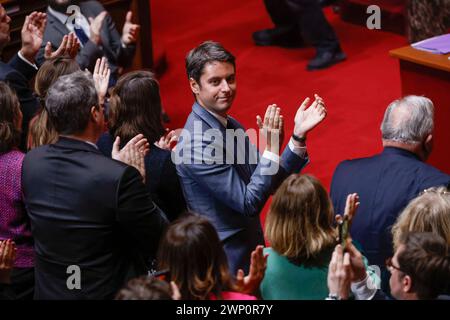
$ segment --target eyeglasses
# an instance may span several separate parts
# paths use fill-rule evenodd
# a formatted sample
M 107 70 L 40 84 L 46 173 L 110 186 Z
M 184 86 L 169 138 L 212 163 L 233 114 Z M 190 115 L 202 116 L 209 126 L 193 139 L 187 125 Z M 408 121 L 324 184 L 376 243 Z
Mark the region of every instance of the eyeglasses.
M 392 261 L 392 257 L 385 260 L 387 261 L 385 263 L 387 268 L 390 269 L 392 268 L 404 273 L 405 272 L 401 270 L 400 267 L 395 266 Z

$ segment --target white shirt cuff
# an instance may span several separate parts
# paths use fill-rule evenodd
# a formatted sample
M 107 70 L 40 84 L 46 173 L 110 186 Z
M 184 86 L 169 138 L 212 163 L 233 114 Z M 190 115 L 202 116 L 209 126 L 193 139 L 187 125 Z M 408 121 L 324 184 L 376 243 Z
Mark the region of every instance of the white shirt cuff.
M 280 163 L 280 156 L 270 151 L 266 150 L 263 153 L 262 157 L 263 157 L 278 164 Z
M 292 138 L 289 141 L 288 145 L 290 149 L 293 153 L 297 155 L 301 158 L 306 160 L 307 150 L 306 146 L 302 147 L 298 147 L 293 143 Z
M 377 287 L 373 284 L 372 279 L 368 274 L 366 274 L 366 278 L 363 280 L 359 282 L 355 282 L 351 283 L 351 290 L 356 300 L 371 300 L 375 295 L 377 291 Z
M 19 49 L 18 54 L 19 58 L 23 61 L 37 70 L 38 70 L 38 68 L 36 64 L 32 63 L 25 58 L 21 53 Z

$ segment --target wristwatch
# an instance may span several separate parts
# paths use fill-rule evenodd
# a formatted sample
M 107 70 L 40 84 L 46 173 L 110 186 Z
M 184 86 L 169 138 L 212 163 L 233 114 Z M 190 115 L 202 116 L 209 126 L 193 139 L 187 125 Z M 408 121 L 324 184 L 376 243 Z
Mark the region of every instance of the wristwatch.
M 341 298 L 336 294 L 330 293 L 326 299 L 327 300 L 341 300 Z
M 294 134 L 292 134 L 292 138 L 296 141 L 300 143 L 305 143 L 306 141 L 306 136 L 304 137 L 300 137 Z

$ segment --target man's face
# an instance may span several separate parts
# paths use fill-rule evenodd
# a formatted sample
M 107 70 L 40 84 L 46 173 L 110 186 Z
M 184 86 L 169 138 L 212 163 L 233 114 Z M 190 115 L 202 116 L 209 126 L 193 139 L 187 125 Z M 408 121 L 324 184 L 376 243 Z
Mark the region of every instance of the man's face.
M 77 4 L 78 1 L 70 0 L 49 0 L 48 2 L 50 7 L 55 10 L 62 13 L 67 13 L 67 9 L 70 5 L 75 4 Z
M 230 109 L 235 97 L 236 93 L 235 68 L 231 63 L 215 61 L 215 62 L 208 63 L 204 66 L 202 74 L 200 78 L 200 83 L 197 83 L 194 79 L 190 79 L 191 90 L 193 91 L 199 104 L 210 111 L 223 116 L 226 116 L 228 110 Z
M 7 15 L 6 11 L 2 5 L 0 5 L 0 51 L 10 40 L 10 26 L 11 18 Z
M 395 254 L 392 258 L 391 262 L 392 266 L 389 269 L 391 276 L 389 282 L 390 283 L 391 295 L 395 298 L 399 300 L 403 300 L 405 299 L 404 294 L 404 284 L 403 282 L 405 275 L 402 271 L 398 270 L 399 267 L 398 258 L 399 253 L 404 249 L 404 245 L 403 244 L 398 247 L 398 248 L 395 253 Z

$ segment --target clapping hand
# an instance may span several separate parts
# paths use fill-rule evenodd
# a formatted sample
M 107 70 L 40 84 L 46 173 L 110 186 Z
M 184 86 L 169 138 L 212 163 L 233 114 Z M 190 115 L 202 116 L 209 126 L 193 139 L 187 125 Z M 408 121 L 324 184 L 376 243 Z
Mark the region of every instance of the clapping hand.
M 168 150 L 170 151 L 175 149 L 179 137 L 176 134 L 174 130 L 173 130 L 164 135 L 160 138 L 160 140 L 155 142 L 155 145 L 162 149 Z
M 266 150 L 279 154 L 284 138 L 284 120 L 281 114 L 281 110 L 276 104 L 272 104 L 267 107 L 266 111 L 263 122 L 261 118 L 258 114 L 257 117 L 257 124 L 261 132 L 266 139 L 267 143 Z
M 263 255 L 263 246 L 259 244 L 251 254 L 251 261 L 249 273 L 247 276 L 244 276 L 244 271 L 241 269 L 238 270 L 236 278 L 236 285 L 240 293 L 253 294 L 259 289 L 260 284 L 264 277 L 267 264 L 267 259 L 268 255 Z
M 348 299 L 350 291 L 351 279 L 351 269 L 350 256 L 348 252 L 344 253 L 343 249 L 341 245 L 337 245 L 333 253 L 329 266 L 327 280 L 330 295 L 334 295 L 339 297 L 341 299 Z
M 53 59 L 57 57 L 63 57 L 65 56 L 69 58 L 73 59 L 77 56 L 79 49 L 80 44 L 74 33 L 71 32 L 63 37 L 62 41 L 59 47 L 56 51 L 52 52 L 52 47 L 51 42 L 48 42 L 45 47 L 44 55 L 45 59 Z
M 114 142 L 112 152 L 112 158 L 125 163 L 136 168 L 140 173 L 143 178 L 145 184 L 146 175 L 144 157 L 148 154 L 149 150 L 149 144 L 142 134 L 138 134 L 133 138 L 120 150 L 120 137 L 117 136 Z
M 90 17 L 89 16 L 90 28 L 90 40 L 97 45 L 100 45 L 102 42 L 101 35 L 101 31 L 103 23 L 108 13 L 106 11 L 102 11 L 101 13 L 94 18 Z
M 102 57 L 101 59 L 97 59 L 93 74 L 93 78 L 98 96 L 100 105 L 103 105 L 104 103 L 108 88 L 110 76 L 110 69 L 108 66 L 106 58 Z
M 301 105 L 297 111 L 295 116 L 294 123 L 295 123 L 294 130 L 295 135 L 302 138 L 306 137 L 307 133 L 310 131 L 326 118 L 327 112 L 323 99 L 315 93 L 315 98 L 314 102 L 309 106 L 310 98 L 306 98 Z
M 26 17 L 21 31 L 22 47 L 20 51 L 23 57 L 34 64 L 35 57 L 41 46 L 43 40 L 43 36 L 45 28 L 47 21 L 46 14 L 41 12 L 34 12 L 27 16 Z
M 12 240 L 8 239 L 8 240 L 1 241 L 0 246 L 0 283 L 10 283 L 10 275 L 14 264 L 16 253 L 16 249 L 15 244 Z
M 138 33 L 140 26 L 137 24 L 133 24 L 132 21 L 132 12 L 128 11 L 126 16 L 126 20 L 124 26 L 123 25 L 122 40 L 123 44 L 128 45 L 135 43 L 137 40 Z

